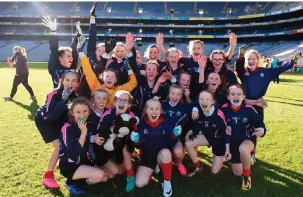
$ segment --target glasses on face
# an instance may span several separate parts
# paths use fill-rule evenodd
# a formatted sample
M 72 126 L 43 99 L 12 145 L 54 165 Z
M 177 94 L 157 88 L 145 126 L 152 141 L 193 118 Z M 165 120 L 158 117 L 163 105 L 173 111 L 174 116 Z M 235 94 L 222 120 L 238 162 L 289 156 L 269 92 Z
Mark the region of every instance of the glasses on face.
M 116 101 L 118 103 L 128 104 L 130 102 L 128 101 L 130 100 L 126 99 L 117 98 Z
M 220 63 L 224 61 L 224 59 L 212 59 L 212 62 L 216 62 L 214 63 L 219 62 L 220 62 Z

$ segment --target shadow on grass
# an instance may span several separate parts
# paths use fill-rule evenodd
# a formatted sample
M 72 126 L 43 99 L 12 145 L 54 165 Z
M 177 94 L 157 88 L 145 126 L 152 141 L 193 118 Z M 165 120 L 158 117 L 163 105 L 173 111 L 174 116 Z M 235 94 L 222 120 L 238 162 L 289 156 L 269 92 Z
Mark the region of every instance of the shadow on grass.
M 253 197 L 259 196 L 260 197 L 269 197 L 273 196 L 278 197 L 290 196 L 295 197 L 301 197 L 303 190 L 303 175 L 288 169 L 284 169 L 261 160 L 258 160 L 256 164 L 252 168 L 252 190 L 247 192 L 241 191 L 241 177 L 233 176 L 229 165 L 224 165 L 224 167 L 218 175 L 213 175 L 211 172 L 211 167 L 207 165 L 203 165 L 203 170 L 195 176 L 191 178 L 180 176 L 175 167 L 173 167 L 172 181 L 173 191 L 173 196 L 188 197 L 196 197 L 201 196 L 216 197 L 221 196 L 232 197 L 236 196 Z M 126 184 L 126 180 L 125 175 L 119 175 L 106 183 L 102 183 L 91 186 L 90 190 L 83 196 L 97 197 L 101 196 L 128 197 L 154 197 L 162 196 L 162 192 L 161 183 L 163 179 L 161 173 L 158 175 L 155 174 L 149 185 L 143 188 L 136 188 L 130 193 L 125 192 L 124 188 Z M 207 161 L 211 160 L 211 157 L 202 154 Z
M 270 96 L 266 96 L 266 98 L 275 98 L 282 99 L 289 100 L 297 102 L 303 102 L 303 98 L 302 100 L 291 99 L 283 97 Z
M 292 79 L 288 78 L 280 78 L 279 82 L 281 83 L 286 82 L 293 83 L 297 83 L 299 80 Z
M 28 114 L 28 119 L 33 120 L 34 120 L 34 118 L 39 107 L 37 100 L 32 100 L 31 104 L 30 105 L 26 105 L 20 102 L 14 100 L 11 102 L 13 102 L 17 105 L 30 112 L 29 116 Z
M 278 103 L 290 105 L 296 106 L 303 107 L 303 104 L 299 104 L 286 102 L 282 101 L 278 101 L 267 99 L 266 100 L 266 101 Z M 288 100 L 287 98 L 286 100 Z

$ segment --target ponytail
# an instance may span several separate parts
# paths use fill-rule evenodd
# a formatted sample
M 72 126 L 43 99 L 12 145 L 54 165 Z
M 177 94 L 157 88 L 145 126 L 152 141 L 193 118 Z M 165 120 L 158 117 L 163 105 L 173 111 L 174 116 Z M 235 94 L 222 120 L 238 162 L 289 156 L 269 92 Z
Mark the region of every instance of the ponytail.
M 26 57 L 27 56 L 26 49 L 23 47 L 21 47 L 21 51 L 22 55 Z

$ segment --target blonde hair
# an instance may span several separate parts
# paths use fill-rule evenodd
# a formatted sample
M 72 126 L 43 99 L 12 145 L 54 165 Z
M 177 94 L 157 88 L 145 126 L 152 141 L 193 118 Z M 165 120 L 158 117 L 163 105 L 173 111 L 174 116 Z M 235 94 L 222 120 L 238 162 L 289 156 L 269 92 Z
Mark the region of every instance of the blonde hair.
M 158 104 L 160 107 L 161 115 L 163 113 L 162 106 L 159 100 L 153 98 L 148 100 L 147 100 L 145 104 L 145 106 L 143 110 L 142 117 L 146 114 L 147 108 L 148 108 L 150 103 L 153 102 L 159 103 Z
M 27 53 L 26 54 L 26 49 L 22 47 L 18 46 L 16 46 L 12 49 L 16 52 L 19 52 L 20 53 L 24 56 L 26 57 Z
M 172 47 L 168 49 L 167 48 L 166 54 L 166 58 L 168 56 L 170 52 L 177 52 L 179 57 L 179 50 L 177 48 L 173 47 Z
M 200 40 L 191 40 L 189 43 L 188 47 L 188 51 L 190 55 L 192 55 L 193 47 L 193 45 L 197 43 L 200 44 L 201 44 L 203 51 L 204 49 L 204 42 Z
M 257 60 L 257 67 L 261 67 L 262 63 L 261 61 L 261 57 L 260 53 L 256 50 L 252 49 L 250 49 L 244 54 L 245 60 L 245 67 L 249 66 L 248 65 L 248 58 L 249 54 L 254 54 L 256 56 Z
M 159 47 L 156 45 L 149 45 L 145 51 L 144 53 L 144 57 L 148 59 L 149 59 L 149 53 L 152 48 L 156 48 L 159 54 L 160 52 Z
M 124 90 L 118 90 L 115 94 L 114 99 L 115 103 L 117 99 L 118 98 L 122 95 L 124 94 L 128 95 L 129 99 L 129 103 L 130 105 L 133 101 L 133 97 L 128 91 Z
M 109 95 L 108 91 L 104 90 L 106 89 L 98 88 L 100 89 L 96 89 L 92 92 L 91 97 L 92 101 L 96 95 L 97 92 L 104 93 L 106 93 L 108 96 L 109 99 Z

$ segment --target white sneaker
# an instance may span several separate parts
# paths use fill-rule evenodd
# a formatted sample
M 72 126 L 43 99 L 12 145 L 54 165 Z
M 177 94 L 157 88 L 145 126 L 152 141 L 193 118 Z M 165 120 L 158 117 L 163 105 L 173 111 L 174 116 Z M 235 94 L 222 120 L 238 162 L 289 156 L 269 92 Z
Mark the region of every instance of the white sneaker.
M 155 173 L 158 174 L 159 174 L 160 170 L 160 168 L 159 164 L 157 164 L 154 170 Z
M 171 182 L 169 181 L 165 181 L 165 179 L 162 185 L 163 189 L 163 196 L 166 197 L 170 197 L 172 194 L 172 189 Z

